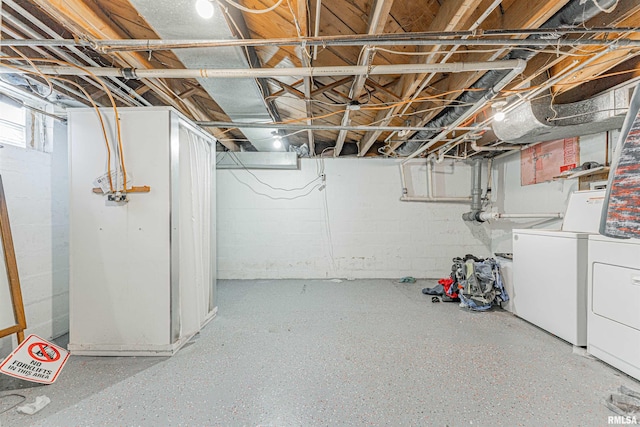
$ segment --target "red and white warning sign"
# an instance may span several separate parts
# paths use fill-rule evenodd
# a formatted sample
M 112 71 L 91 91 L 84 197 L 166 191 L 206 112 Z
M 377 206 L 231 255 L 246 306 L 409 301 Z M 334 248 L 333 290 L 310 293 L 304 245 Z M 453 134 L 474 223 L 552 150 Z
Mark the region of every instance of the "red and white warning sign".
M 39 383 L 50 384 L 55 381 L 67 360 L 69 356 L 69 352 L 60 347 L 46 341 L 35 335 L 30 335 L 27 339 L 20 344 L 0 365 L 0 372 L 18 378 Z

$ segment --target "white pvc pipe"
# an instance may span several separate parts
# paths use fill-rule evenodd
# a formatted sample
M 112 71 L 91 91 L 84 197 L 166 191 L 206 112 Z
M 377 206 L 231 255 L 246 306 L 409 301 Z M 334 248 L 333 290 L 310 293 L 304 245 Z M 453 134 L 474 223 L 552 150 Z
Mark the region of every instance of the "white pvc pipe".
M 479 219 L 483 221 L 503 219 L 527 219 L 550 218 L 557 218 L 559 219 L 564 217 L 564 213 L 518 213 L 512 214 L 493 212 L 483 212 L 479 214 Z
M 519 151 L 521 147 L 516 147 L 502 148 L 498 146 L 478 146 L 475 140 L 471 142 L 470 147 L 476 152 L 483 152 L 504 151 Z
M 410 74 L 432 72 L 448 73 L 505 69 L 518 69 L 522 60 L 504 60 L 506 61 L 464 62 L 440 64 L 402 64 L 358 66 L 299 67 L 295 68 L 264 68 L 242 69 L 130 69 L 98 67 L 88 67 L 78 68 L 66 66 L 58 66 L 38 65 L 38 70 L 25 66 L 22 71 L 11 68 L 0 68 L 0 74 L 15 73 L 22 73 L 56 75 L 76 75 L 83 76 L 93 74 L 100 77 L 115 77 L 144 79 L 149 78 L 260 78 L 294 76 L 310 76 L 369 75 Z
M 318 37 L 320 34 L 320 12 L 322 9 L 322 0 L 317 0 L 316 3 L 316 21 L 314 22 L 313 35 L 314 37 Z M 313 46 L 313 59 L 314 61 L 319 58 L 318 57 L 318 46 L 316 45 L 317 46 Z
M 407 187 L 404 167 L 404 163 L 400 163 L 401 179 L 402 189 L 403 193 L 400 199 L 401 201 L 414 202 L 435 202 L 458 203 L 469 203 L 472 197 L 440 197 L 434 195 L 433 180 L 433 167 L 431 161 L 427 160 L 427 196 L 409 196 Z
M 435 203 L 439 202 L 452 203 L 468 203 L 471 199 L 470 197 L 466 198 L 454 197 L 434 197 L 432 198 L 424 196 L 403 196 L 399 199 L 402 201 L 413 202 L 430 202 Z

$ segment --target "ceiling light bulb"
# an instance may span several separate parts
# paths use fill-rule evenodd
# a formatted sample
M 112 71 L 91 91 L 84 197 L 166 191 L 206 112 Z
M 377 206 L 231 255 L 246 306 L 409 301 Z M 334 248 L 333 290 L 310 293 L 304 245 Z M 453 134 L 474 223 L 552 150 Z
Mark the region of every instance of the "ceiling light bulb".
M 504 120 L 505 118 L 505 114 L 503 111 L 499 111 L 494 114 L 494 120 L 499 122 Z
M 214 13 L 214 7 L 210 0 L 197 0 L 195 6 L 198 13 L 201 17 L 205 19 L 209 19 L 213 17 Z
M 276 138 L 273 144 L 276 149 L 280 149 L 282 147 L 282 143 L 280 138 Z

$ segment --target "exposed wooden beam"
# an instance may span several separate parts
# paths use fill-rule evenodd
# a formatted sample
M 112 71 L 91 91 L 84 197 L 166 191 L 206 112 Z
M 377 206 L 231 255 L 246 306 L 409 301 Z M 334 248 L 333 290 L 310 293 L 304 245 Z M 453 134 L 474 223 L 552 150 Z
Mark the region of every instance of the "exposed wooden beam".
M 602 13 L 593 18 L 586 23 L 586 28 L 601 27 L 622 27 L 624 22 L 630 19 L 633 15 L 640 14 L 640 3 L 636 0 L 620 0 L 615 9 L 610 13 L 606 14 Z M 509 89 L 520 88 L 524 87 L 541 74 L 568 58 L 564 54 L 550 53 L 540 53 L 528 62 L 527 68 L 523 74 L 524 78 L 508 86 Z M 571 49 L 561 49 L 560 52 L 581 54 L 589 50 L 584 47 L 578 47 Z
M 372 79 L 367 79 L 366 84 L 367 84 L 387 94 L 392 100 L 397 101 L 401 101 L 401 98 L 385 86 L 383 85 L 378 84 L 377 82 Z
M 449 31 L 460 29 L 469 19 L 475 10 L 480 4 L 482 0 L 449 0 L 442 5 L 430 26 L 429 31 Z M 402 99 L 409 99 L 419 87 L 426 74 L 422 75 L 406 75 L 401 77 L 392 91 L 402 93 Z M 366 132 L 360 142 L 359 156 L 364 156 L 382 133 L 379 131 Z M 388 125 L 402 107 L 397 107 L 389 110 L 381 110 L 374 120 L 382 125 Z M 438 46 L 429 47 L 430 52 L 435 53 L 439 50 Z M 417 57 L 412 61 L 415 63 L 424 61 L 424 57 Z
M 273 78 L 269 79 L 273 81 L 277 84 L 286 92 L 291 94 L 295 96 L 300 99 L 305 99 L 305 94 L 302 92 L 289 85 L 278 80 Z
M 305 102 L 306 117 L 305 122 L 308 126 L 313 124 L 313 107 L 311 102 L 312 98 L 313 82 L 312 77 L 304 77 L 302 81 L 304 85 L 303 87 L 302 98 Z M 301 36 L 309 36 L 308 16 L 309 12 L 306 0 L 297 0 L 297 13 L 299 25 L 299 31 Z M 301 47 L 298 51 L 301 62 L 305 67 L 311 67 L 311 53 L 309 49 Z M 315 138 L 313 130 L 309 129 L 307 131 L 307 140 L 309 147 L 310 155 L 315 157 Z
M 82 0 L 33 0 L 39 6 L 53 18 L 78 37 L 90 39 L 115 39 L 128 38 L 127 34 L 116 26 L 104 12 Z M 181 100 L 176 94 L 170 82 L 159 79 L 142 79 L 144 84 L 151 88 L 158 98 L 197 121 L 207 120 L 211 116 L 198 107 L 195 103 L 188 99 Z M 112 55 L 120 66 L 138 68 L 154 68 L 143 54 L 127 52 Z M 229 150 L 238 150 L 238 146 L 233 142 L 227 140 L 224 144 Z M 222 136 L 222 132 L 212 128 L 213 136 Z
M 374 0 L 371 9 L 369 17 L 368 29 L 367 34 L 378 34 L 383 32 L 387 20 L 394 0 Z M 349 98 L 353 101 L 357 100 L 360 96 L 364 88 L 367 77 L 366 75 L 359 75 L 354 78 L 349 94 Z M 334 158 L 340 155 L 347 134 L 347 130 L 340 130 L 337 137 L 334 152 Z M 358 65 L 367 66 L 371 64 L 372 54 L 369 46 L 364 46 L 361 52 Z M 344 127 L 350 122 L 349 116 L 351 111 L 347 108 L 341 121 Z
M 600 74 L 626 61 L 631 57 L 638 54 L 633 49 L 616 48 L 600 57 L 597 62 L 586 67 L 582 70 L 575 73 L 571 73 L 552 89 L 556 93 L 561 93 L 566 92 L 586 82 Z M 592 57 L 600 50 L 590 46 L 585 46 L 582 50 L 583 53 L 592 51 L 593 54 L 576 58 L 572 57 L 565 58 L 551 68 L 551 75 L 554 76 L 561 70 L 565 69 L 571 61 L 578 60 L 578 66 Z M 625 27 L 632 27 L 636 28 L 640 27 L 640 2 L 630 11 L 635 13 L 626 14 L 626 17 L 616 22 L 616 26 Z M 619 34 L 627 39 L 640 40 L 640 32 L 636 31 L 627 34 Z M 596 39 L 603 39 L 603 36 L 597 36 Z
M 570 0 L 535 0 L 527 2 L 514 2 L 507 8 L 502 16 L 492 15 L 487 18 L 483 27 L 486 28 L 521 28 L 526 29 L 539 27 L 548 20 Z M 483 73 L 458 73 L 452 75 L 448 80 L 443 82 L 442 91 L 448 91 L 468 87 L 476 81 Z M 486 60 L 496 59 L 498 55 L 495 53 L 479 53 L 475 54 L 470 54 L 465 56 L 465 61 Z M 423 117 L 417 125 L 420 126 L 424 125 L 430 121 L 441 111 L 447 107 L 448 103 L 443 103 L 440 108 L 435 109 Z M 391 150 L 397 149 L 409 137 L 405 137 L 391 144 Z M 460 93 L 454 93 L 446 97 L 451 101 L 458 97 Z
M 179 93 L 178 96 L 182 99 L 190 98 L 192 96 L 197 94 L 208 97 L 208 93 L 202 88 L 198 85 L 185 84 L 188 88 L 184 91 Z
M 553 100 L 559 104 L 571 103 L 590 98 L 602 92 L 634 79 L 640 78 L 640 56 L 637 56 L 607 71 L 607 73 L 615 74 L 613 76 L 593 80 L 571 90 L 558 95 Z
M 311 94 L 314 97 L 323 93 L 327 91 L 332 90 L 347 83 L 353 79 L 351 77 L 347 77 L 336 81 L 329 84 L 324 85 L 316 81 L 318 88 L 312 91 Z

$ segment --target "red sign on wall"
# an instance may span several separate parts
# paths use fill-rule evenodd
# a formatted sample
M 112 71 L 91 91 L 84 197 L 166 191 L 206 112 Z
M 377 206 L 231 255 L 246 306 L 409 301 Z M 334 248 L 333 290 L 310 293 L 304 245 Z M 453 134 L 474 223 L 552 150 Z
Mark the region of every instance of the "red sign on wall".
M 564 171 L 575 168 L 579 163 L 579 141 L 578 137 L 543 142 L 527 149 L 521 151 L 521 185 L 529 185 L 549 181 Z

